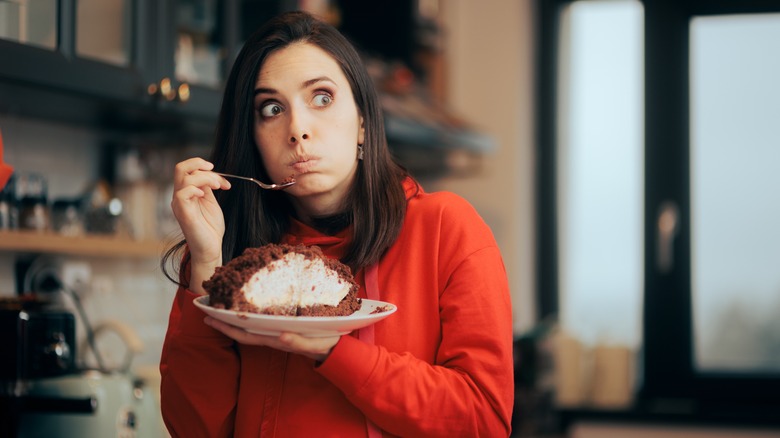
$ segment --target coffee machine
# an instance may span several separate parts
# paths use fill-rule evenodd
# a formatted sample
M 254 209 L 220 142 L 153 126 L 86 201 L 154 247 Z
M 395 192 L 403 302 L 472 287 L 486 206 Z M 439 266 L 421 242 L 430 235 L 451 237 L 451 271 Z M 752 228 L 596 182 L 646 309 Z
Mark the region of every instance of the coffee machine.
M 0 300 L 0 416 L 0 436 L 12 438 L 45 437 L 159 437 L 159 411 L 154 395 L 142 379 L 134 378 L 130 373 L 86 368 L 77 362 L 76 319 L 74 314 L 29 295 Z
M 72 313 L 44 308 L 34 299 L 27 299 L 32 307 L 25 308 L 23 300 L 18 300 L 19 306 L 10 306 L 0 309 L 0 332 L 4 333 L 4 339 L 0 347 L 0 380 L 7 384 L 16 383 L 29 379 L 51 377 L 72 373 L 75 369 L 75 319 Z M 13 391 L 13 387 L 5 389 Z

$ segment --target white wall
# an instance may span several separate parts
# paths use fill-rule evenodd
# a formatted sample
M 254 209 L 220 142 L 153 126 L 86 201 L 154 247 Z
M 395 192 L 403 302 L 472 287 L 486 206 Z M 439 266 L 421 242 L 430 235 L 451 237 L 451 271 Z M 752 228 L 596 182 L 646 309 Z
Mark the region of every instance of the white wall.
M 450 178 L 426 188 L 450 190 L 463 196 L 473 204 L 491 227 L 502 251 L 512 292 L 516 334 L 526 330 L 535 323 L 535 296 L 534 170 L 535 166 L 533 60 L 533 0 L 448 0 L 441 2 L 447 39 L 446 51 L 449 103 L 455 112 L 497 140 L 498 147 L 495 153 L 485 158 L 481 172 L 467 178 Z
M 158 258 L 138 259 L 87 257 L 42 256 L 47 264 L 54 266 L 65 260 L 86 262 L 91 266 L 92 288 L 86 291 L 82 298 L 90 323 L 94 326 L 105 320 L 116 319 L 132 327 L 145 345 L 144 351 L 136 357 L 133 364 L 140 366 L 155 366 L 159 363 L 160 351 L 167 324 L 167 317 L 176 287 L 161 275 Z M 0 124 L 4 145 L 4 161 L 14 166 L 15 173 L 36 172 L 45 175 L 48 181 L 49 200 L 80 195 L 91 186 L 99 175 L 98 153 L 102 141 L 98 133 L 86 128 L 0 115 Z M 28 258 L 32 256 L 0 252 L 0 296 L 13 296 L 15 292 L 14 263 L 17 258 Z M 84 328 L 78 323 L 78 336 L 84 338 Z M 124 350 L 117 350 L 118 362 L 123 358 Z

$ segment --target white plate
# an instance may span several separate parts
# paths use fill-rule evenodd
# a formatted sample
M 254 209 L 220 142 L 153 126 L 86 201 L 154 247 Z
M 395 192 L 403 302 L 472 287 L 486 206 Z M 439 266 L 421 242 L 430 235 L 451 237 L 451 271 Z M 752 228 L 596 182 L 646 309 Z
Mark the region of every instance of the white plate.
M 212 308 L 209 304 L 209 296 L 205 295 L 195 299 L 194 304 L 212 317 L 232 325 L 240 327 L 249 332 L 266 335 L 277 335 L 283 332 L 296 332 L 308 337 L 322 337 L 347 334 L 354 330 L 368 326 L 381 320 L 395 312 L 397 308 L 394 304 L 374 300 L 362 299 L 362 304 L 360 309 L 351 315 L 330 317 L 288 316 L 267 315 Z M 386 306 L 387 310 L 377 313 L 371 313 L 378 307 Z

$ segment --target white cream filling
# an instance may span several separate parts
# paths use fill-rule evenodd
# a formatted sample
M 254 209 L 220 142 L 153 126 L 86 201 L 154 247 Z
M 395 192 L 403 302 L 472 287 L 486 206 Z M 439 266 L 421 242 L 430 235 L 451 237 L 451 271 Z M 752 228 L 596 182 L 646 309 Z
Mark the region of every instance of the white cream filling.
M 272 262 L 255 273 L 240 290 L 248 301 L 261 309 L 273 306 L 297 306 L 306 307 L 316 304 L 322 304 L 336 306 L 346 296 L 350 289 L 350 284 L 340 279 L 337 272 L 326 267 L 323 261 L 319 259 L 311 260 L 298 253 L 287 253 L 283 258 Z

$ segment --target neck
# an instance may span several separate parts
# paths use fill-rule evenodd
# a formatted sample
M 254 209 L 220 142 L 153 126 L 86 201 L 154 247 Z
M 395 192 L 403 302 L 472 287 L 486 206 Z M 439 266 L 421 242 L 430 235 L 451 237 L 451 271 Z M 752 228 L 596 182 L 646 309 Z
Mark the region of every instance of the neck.
M 324 234 L 332 236 L 338 234 L 352 223 L 352 215 L 348 212 L 341 213 L 326 217 L 320 217 L 312 218 L 312 222 L 311 226 Z
M 297 219 L 306 224 L 318 228 L 318 224 L 325 220 L 341 216 L 345 213 L 341 202 L 333 202 L 329 203 L 319 202 L 314 203 L 298 198 L 291 199 Z

